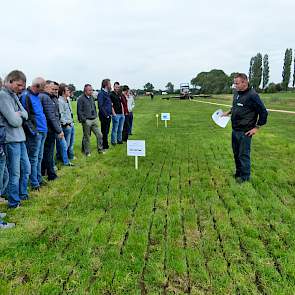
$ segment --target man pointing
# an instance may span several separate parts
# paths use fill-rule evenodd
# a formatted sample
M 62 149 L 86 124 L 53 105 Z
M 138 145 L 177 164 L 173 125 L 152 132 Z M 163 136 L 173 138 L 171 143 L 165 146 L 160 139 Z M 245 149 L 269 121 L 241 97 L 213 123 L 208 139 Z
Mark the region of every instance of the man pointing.
M 223 114 L 223 116 L 227 116 L 231 115 L 232 127 L 232 147 L 235 161 L 236 169 L 235 177 L 239 183 L 245 182 L 250 180 L 250 172 L 251 168 L 250 153 L 252 136 L 256 134 L 261 126 L 266 124 L 268 113 L 258 94 L 252 89 L 250 89 L 248 79 L 246 74 L 240 73 L 235 76 L 234 80 L 235 92 L 233 98 L 233 104 L 231 110 Z

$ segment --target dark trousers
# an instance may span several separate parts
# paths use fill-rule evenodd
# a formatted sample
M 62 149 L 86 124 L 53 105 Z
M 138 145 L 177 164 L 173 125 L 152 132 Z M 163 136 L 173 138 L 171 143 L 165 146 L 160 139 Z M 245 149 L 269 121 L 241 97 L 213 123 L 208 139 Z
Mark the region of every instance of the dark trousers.
M 107 149 L 109 148 L 108 139 L 109 129 L 110 131 L 111 116 L 109 116 L 109 118 L 106 117 L 101 114 L 99 114 L 99 118 L 101 123 L 101 131 L 103 139 L 103 149 Z
M 57 176 L 54 169 L 54 150 L 55 146 L 56 134 L 53 132 L 48 131 L 47 135 L 46 140 L 45 139 L 43 158 L 42 163 L 42 175 L 46 175 L 48 176 L 48 180 L 54 180 Z
M 127 141 L 128 140 L 129 128 L 129 115 L 125 115 L 124 128 L 123 126 L 122 139 L 123 141 Z
M 241 131 L 237 131 L 233 130 L 232 133 L 232 146 L 235 162 L 236 168 L 236 172 L 235 176 L 238 177 L 242 178 L 244 180 L 249 180 L 250 178 L 251 163 L 250 158 L 251 145 L 252 137 L 248 136 L 245 135 L 245 132 Z
M 133 120 L 133 112 L 129 112 L 129 126 L 128 135 L 132 135 Z

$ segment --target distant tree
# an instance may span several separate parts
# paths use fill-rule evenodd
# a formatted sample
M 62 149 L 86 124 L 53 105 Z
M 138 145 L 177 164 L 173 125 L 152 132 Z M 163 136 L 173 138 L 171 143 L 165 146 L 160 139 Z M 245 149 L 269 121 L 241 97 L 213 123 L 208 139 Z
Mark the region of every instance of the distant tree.
M 273 83 L 270 83 L 266 89 L 266 92 L 271 93 L 276 93 L 277 92 L 277 88 L 275 83 L 271 82 Z
M 253 78 L 253 66 L 255 59 L 255 57 L 251 57 L 250 62 L 249 72 L 248 77 L 250 83 L 252 86 Z
M 260 53 L 259 52 L 256 56 L 251 58 L 250 63 L 250 69 L 249 73 L 250 79 L 249 77 L 250 84 L 254 89 L 259 90 L 262 78 L 262 54 Z
M 291 72 L 292 56 L 292 49 L 290 48 L 291 49 L 286 49 L 285 54 L 283 70 L 282 75 L 282 89 L 286 91 L 288 90 L 288 86 L 290 81 Z
M 269 81 L 269 59 L 267 54 L 265 54 L 263 58 L 263 84 L 262 88 L 265 89 Z
M 141 89 L 137 89 L 136 91 L 137 95 L 144 95 L 145 91 Z
M 173 93 L 174 91 L 174 85 L 170 82 L 169 81 L 165 87 L 168 93 Z
M 294 53 L 294 57 L 293 70 L 293 81 L 292 86 L 294 89 L 295 83 L 295 55 Z
M 144 87 L 144 91 L 148 92 L 152 92 L 154 89 L 154 87 L 152 83 L 149 82 L 145 84 Z
M 82 90 L 76 90 L 74 93 L 74 97 L 78 98 L 80 96 L 84 93 L 83 92 Z
M 221 70 L 214 69 L 209 72 L 203 72 L 199 73 L 196 77 L 191 80 L 191 83 L 194 87 L 199 86 L 201 87 L 200 92 L 206 94 L 213 94 L 226 93 L 228 90 L 228 85 L 229 77 Z

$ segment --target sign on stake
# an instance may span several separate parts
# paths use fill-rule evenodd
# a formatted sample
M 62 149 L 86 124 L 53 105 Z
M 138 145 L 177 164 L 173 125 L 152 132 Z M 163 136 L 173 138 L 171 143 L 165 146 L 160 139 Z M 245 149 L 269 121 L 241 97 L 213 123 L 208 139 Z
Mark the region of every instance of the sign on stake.
M 135 158 L 135 169 L 138 170 L 138 157 L 144 157 L 146 156 L 145 141 L 146 140 L 127 140 L 127 155 L 130 156 L 134 156 Z
M 170 121 L 170 113 L 161 113 L 161 120 L 165 122 L 165 128 L 167 128 L 167 121 Z

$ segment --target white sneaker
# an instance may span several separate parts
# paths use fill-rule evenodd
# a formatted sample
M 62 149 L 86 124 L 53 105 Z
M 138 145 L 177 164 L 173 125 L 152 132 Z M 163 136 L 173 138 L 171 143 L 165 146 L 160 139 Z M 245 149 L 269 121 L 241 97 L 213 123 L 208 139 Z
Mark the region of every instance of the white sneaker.
M 15 227 L 15 223 L 12 223 L 0 222 L 0 230 L 3 229 L 9 229 Z
M 7 214 L 5 213 L 0 213 L 0 219 L 1 219 L 5 218 Z
M 7 203 L 7 200 L 4 198 L 0 197 L 0 203 Z

